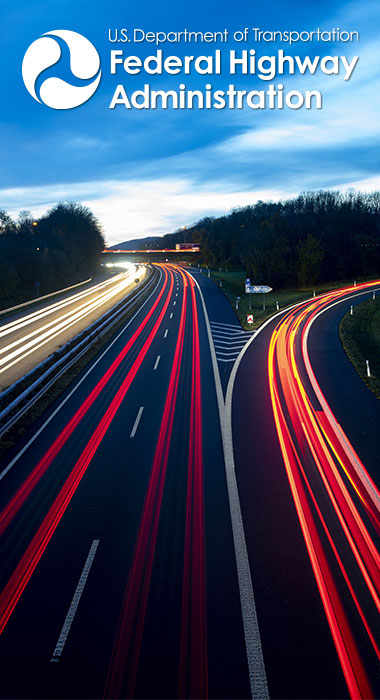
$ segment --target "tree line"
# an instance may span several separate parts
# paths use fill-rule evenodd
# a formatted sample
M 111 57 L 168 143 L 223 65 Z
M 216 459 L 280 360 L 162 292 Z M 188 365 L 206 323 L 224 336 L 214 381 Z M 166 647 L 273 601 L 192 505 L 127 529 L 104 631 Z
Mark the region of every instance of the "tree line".
M 285 287 L 306 286 L 338 280 L 351 280 L 363 276 L 380 276 L 380 192 L 363 193 L 350 190 L 343 193 L 336 191 L 303 192 L 296 198 L 278 202 L 258 202 L 254 205 L 234 210 L 230 214 L 217 218 L 206 217 L 187 229 L 164 236 L 164 247 L 169 247 L 173 242 L 185 240 L 201 244 L 201 258 L 203 263 L 213 267 L 227 267 L 244 266 L 248 275 L 256 283 L 265 283 L 277 288 Z
M 3 308 L 32 298 L 38 294 L 42 295 L 77 282 L 94 275 L 98 271 L 100 262 L 100 254 L 104 247 L 104 240 L 101 226 L 91 210 L 76 202 L 57 203 L 45 216 L 35 220 L 29 211 L 22 211 L 17 220 L 13 220 L 5 211 L 0 209 L 0 305 Z

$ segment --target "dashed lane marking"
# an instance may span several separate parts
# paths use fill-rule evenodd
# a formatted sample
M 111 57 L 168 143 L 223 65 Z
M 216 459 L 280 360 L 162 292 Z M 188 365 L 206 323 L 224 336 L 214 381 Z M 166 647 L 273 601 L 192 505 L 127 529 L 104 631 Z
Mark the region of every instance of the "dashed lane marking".
M 132 430 L 130 434 L 130 438 L 134 438 L 136 434 L 140 421 L 144 408 L 145 407 L 140 407 L 135 420 Z
M 83 569 L 72 600 L 60 634 L 50 662 L 59 662 L 77 610 L 90 570 L 92 566 L 99 543 L 98 539 L 93 540 L 93 541 Z

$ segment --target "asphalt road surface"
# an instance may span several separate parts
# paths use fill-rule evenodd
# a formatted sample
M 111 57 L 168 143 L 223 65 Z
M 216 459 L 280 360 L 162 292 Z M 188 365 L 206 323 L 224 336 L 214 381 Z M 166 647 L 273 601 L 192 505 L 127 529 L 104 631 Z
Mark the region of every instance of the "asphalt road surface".
M 328 294 L 281 313 L 260 330 L 233 364 L 250 334 L 242 334 L 234 312 L 213 281 L 173 266 L 159 265 L 157 285 L 136 314 L 91 363 L 0 466 L 1 595 L 0 602 L 1 697 L 14 698 L 250 698 L 367 698 L 380 696 L 378 619 L 380 586 L 378 540 L 380 529 L 378 435 L 380 405 L 362 384 L 340 347 L 337 323 L 348 308 L 373 292 L 364 287 Z
M 25 442 L 39 433 L 2 478 L 1 501 L 2 560 L 0 611 L 2 696 L 43 698 L 150 697 L 249 697 L 250 689 L 228 501 L 217 400 L 207 328 L 198 289 L 189 274 L 162 265 L 158 287 L 129 324 L 80 378 L 76 391 L 64 394 L 65 403 L 44 428 L 45 415 Z
M 360 380 L 341 347 L 338 332 L 339 320 L 351 306 L 373 295 L 363 287 L 325 296 L 298 306 L 267 324 L 247 349 L 238 370 L 233 394 L 232 419 L 236 470 L 270 696 L 274 698 L 380 697 L 379 610 L 380 574 L 379 566 L 380 496 L 375 483 L 379 484 L 379 442 L 380 404 Z

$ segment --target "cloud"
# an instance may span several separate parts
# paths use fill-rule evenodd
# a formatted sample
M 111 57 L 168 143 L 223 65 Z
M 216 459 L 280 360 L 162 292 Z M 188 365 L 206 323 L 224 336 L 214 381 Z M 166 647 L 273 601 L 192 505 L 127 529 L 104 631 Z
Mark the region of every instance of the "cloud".
M 323 110 L 230 110 L 187 113 L 157 111 L 105 114 L 100 102 L 93 101 L 97 117 L 88 125 L 84 110 L 76 115 L 55 115 L 56 121 L 39 111 L 32 130 L 28 119 L 23 126 L 0 125 L 4 147 L 4 182 L 24 183 L 23 187 L 4 187 L 0 192 L 0 205 L 14 213 L 29 207 L 37 217 L 58 201 L 74 199 L 89 205 L 104 225 L 108 241 L 112 243 L 139 236 L 164 233 L 193 222 L 205 215 L 219 215 L 234 207 L 253 203 L 259 199 L 277 199 L 294 195 L 305 189 L 357 187 L 362 190 L 379 188 L 379 166 L 376 149 L 380 138 L 380 94 L 376 88 L 378 76 L 378 47 L 380 8 L 376 0 L 343 4 L 334 16 L 319 22 L 322 28 L 359 29 L 361 36 L 360 44 L 282 45 L 286 53 L 360 55 L 360 60 L 350 80 L 345 82 L 342 76 L 287 76 L 273 83 L 284 82 L 286 89 L 320 90 L 324 97 Z M 237 89 L 267 89 L 267 84 L 245 75 Z M 258 53 L 274 53 L 279 46 L 271 44 L 257 46 Z
M 234 191 L 232 184 L 229 191 L 221 190 L 218 183 L 212 183 L 207 187 L 200 188 L 196 183 L 184 179 L 180 180 L 167 178 L 158 180 L 112 181 L 92 183 L 80 183 L 56 186 L 53 190 L 49 187 L 0 190 L 0 198 L 12 215 L 16 216 L 22 208 L 31 209 L 35 216 L 41 216 L 58 200 L 76 199 L 89 206 L 102 223 L 106 232 L 107 242 L 111 244 L 131 238 L 163 234 L 194 222 L 206 215 L 220 215 L 232 208 L 247 205 L 258 199 L 280 198 L 287 193 L 280 190 Z M 21 200 L 24 206 L 17 206 Z
M 34 216 L 42 216 L 56 201 L 70 199 L 79 200 L 89 206 L 102 223 L 105 229 L 107 243 L 111 245 L 125 240 L 152 235 L 161 235 L 194 222 L 205 216 L 221 215 L 236 207 L 250 205 L 259 200 L 276 200 L 297 195 L 299 190 L 294 187 L 294 179 L 290 178 L 286 186 L 275 188 L 236 189 L 234 182 L 225 183 L 222 191 L 218 182 L 214 182 L 201 186 L 197 183 L 188 179 L 163 178 L 154 180 L 108 181 L 93 183 L 78 183 L 67 185 L 59 185 L 52 191 L 50 187 L 44 187 L 19 190 L 0 190 L 0 197 L 12 215 L 16 216 L 22 208 L 32 209 Z M 380 187 L 380 178 L 343 180 L 337 184 L 339 190 L 354 186 L 359 189 L 370 191 Z M 20 201 L 24 203 L 22 207 L 17 206 Z

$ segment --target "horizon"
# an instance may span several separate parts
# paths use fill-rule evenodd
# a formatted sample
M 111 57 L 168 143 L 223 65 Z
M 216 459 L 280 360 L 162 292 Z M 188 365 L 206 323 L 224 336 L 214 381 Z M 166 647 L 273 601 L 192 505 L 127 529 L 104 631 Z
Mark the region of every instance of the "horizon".
M 358 2 L 326 1 L 312 8 L 295 1 L 291 7 L 277 7 L 274 17 L 265 7 L 257 8 L 251 22 L 251 6 L 245 1 L 240 8 L 213 2 L 207 8 L 198 0 L 190 10 L 178 7 L 168 8 L 166 15 L 150 0 L 141 8 L 125 8 L 119 0 L 110 0 L 106 7 L 93 7 L 89 1 L 68 0 L 63 8 L 20 0 L 16 7 L 7 2 L 2 14 L 2 26 L 7 29 L 2 42 L 4 93 L 13 96 L 5 103 L 2 115 L 3 164 L 0 170 L 0 206 L 13 216 L 28 208 L 37 219 L 57 202 L 74 199 L 91 208 L 103 226 L 108 246 L 136 238 L 165 235 L 206 216 L 222 216 L 235 208 L 297 196 L 300 192 L 324 189 L 371 191 L 380 187 L 380 171 L 376 150 L 380 134 L 379 112 L 380 97 L 372 85 L 377 76 L 377 48 L 380 31 L 380 8 L 375 1 Z M 324 89 L 322 110 L 249 110 L 194 111 L 106 109 L 114 84 L 109 75 L 103 75 L 99 90 L 88 103 L 71 110 L 53 110 L 33 100 L 22 83 L 21 64 L 27 47 L 44 33 L 60 26 L 81 33 L 91 40 L 101 55 L 102 66 L 106 65 L 108 29 L 127 26 L 147 29 L 214 31 L 249 25 L 279 31 L 290 28 L 359 31 L 359 43 L 292 44 L 284 46 L 288 55 L 359 55 L 358 65 L 348 82 L 338 75 L 286 76 L 286 87 Z M 180 44 L 162 45 L 165 55 L 211 54 L 215 47 Z M 155 88 L 174 89 L 179 79 L 163 75 L 151 78 Z M 132 44 L 130 54 L 142 57 L 156 52 L 155 44 Z M 258 89 L 260 81 L 256 76 L 237 76 L 237 87 Z M 254 44 L 258 54 L 273 54 L 283 45 L 277 42 Z M 192 74 L 185 78 L 190 89 L 205 87 L 206 77 Z M 144 76 L 127 76 L 128 90 L 141 88 Z M 227 85 L 228 77 L 212 76 L 215 87 Z

